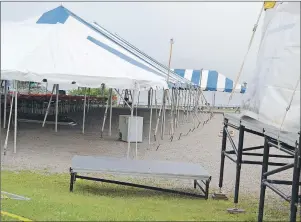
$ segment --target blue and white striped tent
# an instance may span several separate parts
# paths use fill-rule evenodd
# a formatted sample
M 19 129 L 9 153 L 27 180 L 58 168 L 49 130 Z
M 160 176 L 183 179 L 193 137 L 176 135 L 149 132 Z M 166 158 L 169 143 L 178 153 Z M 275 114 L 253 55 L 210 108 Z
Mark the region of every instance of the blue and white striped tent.
M 207 91 L 231 92 L 232 92 L 234 85 L 234 81 L 226 77 L 222 74 L 214 70 L 206 70 L 178 69 L 172 69 L 175 73 L 184 78 L 192 82 L 195 86 L 200 86 L 202 90 Z M 245 93 L 246 89 L 246 87 L 245 86 L 241 84 L 237 84 L 235 91 L 236 92 L 241 93 Z

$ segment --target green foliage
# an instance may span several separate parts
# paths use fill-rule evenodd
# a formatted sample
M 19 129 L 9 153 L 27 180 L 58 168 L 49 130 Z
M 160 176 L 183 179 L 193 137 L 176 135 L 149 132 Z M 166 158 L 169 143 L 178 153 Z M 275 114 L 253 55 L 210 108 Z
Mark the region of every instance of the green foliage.
M 103 95 L 102 93 L 102 89 L 100 88 L 90 88 L 92 89 L 87 89 L 87 94 L 89 96 L 94 96 L 101 97 Z M 75 89 L 68 91 L 68 94 L 76 96 L 74 95 L 85 95 L 85 91 L 86 89 L 84 88 L 77 88 L 79 89 Z M 104 87 L 104 97 L 109 97 L 109 89 L 105 88 Z M 114 89 L 113 91 L 113 97 L 115 94 Z

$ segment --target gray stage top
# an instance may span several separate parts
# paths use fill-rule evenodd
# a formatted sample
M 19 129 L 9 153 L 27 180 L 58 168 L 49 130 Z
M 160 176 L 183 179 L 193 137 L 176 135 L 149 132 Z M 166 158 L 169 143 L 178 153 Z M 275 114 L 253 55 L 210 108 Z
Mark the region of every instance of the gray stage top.
M 75 155 L 72 160 L 72 168 L 73 172 L 80 173 L 80 172 L 89 173 L 103 173 L 120 174 L 124 174 L 134 176 L 152 176 L 173 178 L 184 179 L 203 180 L 207 180 L 211 177 L 206 170 L 201 166 L 197 164 L 176 162 L 162 161 L 138 160 L 134 160 L 122 158 L 103 157 L 87 156 L 79 156 Z
M 246 127 L 248 129 L 252 130 L 256 132 L 263 133 L 263 129 L 265 131 L 264 134 L 272 138 L 277 139 L 278 139 L 278 135 L 279 129 L 273 126 L 266 124 L 263 123 L 255 119 L 249 117 L 242 114 L 224 114 L 224 117 L 228 119 L 229 123 L 234 124 L 232 125 L 238 126 L 242 125 Z M 295 147 L 297 141 L 298 143 L 299 141 L 299 137 L 298 132 L 294 133 L 290 132 L 281 131 L 279 135 L 279 140 L 289 145 L 290 146 Z

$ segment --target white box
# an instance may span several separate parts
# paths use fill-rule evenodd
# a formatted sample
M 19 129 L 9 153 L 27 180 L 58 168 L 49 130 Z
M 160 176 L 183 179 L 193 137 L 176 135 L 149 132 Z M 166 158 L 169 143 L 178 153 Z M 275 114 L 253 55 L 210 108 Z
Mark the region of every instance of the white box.
M 132 117 L 129 115 L 119 115 L 119 126 L 120 138 L 122 141 L 129 142 L 138 142 L 142 142 L 143 138 L 143 117 L 138 116 L 134 116 Z M 137 124 L 137 130 L 136 127 L 136 122 Z M 129 127 L 129 123 L 130 121 L 130 125 Z

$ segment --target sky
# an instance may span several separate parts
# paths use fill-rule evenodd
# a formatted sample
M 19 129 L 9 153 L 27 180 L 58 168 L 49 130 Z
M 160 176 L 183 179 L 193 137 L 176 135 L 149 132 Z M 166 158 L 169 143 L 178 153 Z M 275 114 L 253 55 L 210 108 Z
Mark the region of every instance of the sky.
M 152 3 L 144 2 L 135 3 L 125 2 L 112 3 L 104 2 L 61 2 L 65 7 L 81 17 L 89 21 L 95 21 L 112 32 L 116 33 L 149 55 L 167 66 L 168 64 L 170 45 L 169 41 L 172 37 L 174 41 L 171 63 L 171 68 L 190 69 L 209 69 L 216 70 L 231 79 L 235 80 L 237 76 L 249 43 L 254 25 L 262 6 L 262 2 L 198 2 L 192 3 L 182 2 L 178 3 L 174 2 L 156 2 Z M 22 21 L 33 17 L 40 16 L 46 11 L 50 10 L 62 4 L 58 2 L 1 2 L 1 21 Z M 251 80 L 255 68 L 257 51 L 259 43 L 261 30 L 260 23 L 250 52 L 245 64 L 240 80 L 240 82 Z

